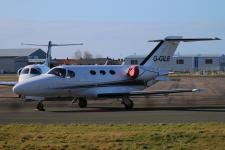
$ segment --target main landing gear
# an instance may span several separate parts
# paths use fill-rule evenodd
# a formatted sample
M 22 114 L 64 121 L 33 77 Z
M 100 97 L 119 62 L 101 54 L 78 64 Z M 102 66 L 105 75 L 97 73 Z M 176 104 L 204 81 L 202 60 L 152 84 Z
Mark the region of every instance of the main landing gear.
M 87 106 L 87 99 L 85 98 L 78 98 L 78 104 L 80 108 L 86 108 Z
M 85 98 L 74 98 L 72 102 L 73 103 L 74 103 L 78 102 L 78 106 L 81 108 L 86 108 L 87 106 L 87 99 Z
M 42 101 L 39 101 L 36 108 L 37 108 L 38 111 L 45 111 L 44 105 Z
M 122 104 L 123 104 L 126 110 L 129 110 L 133 108 L 133 102 L 130 98 L 129 100 L 129 97 L 123 97 L 121 103 Z M 81 108 L 86 108 L 87 106 L 87 99 L 83 97 L 81 98 L 73 98 L 75 99 L 71 102 L 74 103 L 78 102 L 78 106 Z
M 123 98 L 122 99 L 121 105 L 122 104 L 123 104 L 126 110 L 132 109 L 133 107 L 133 101 L 128 98 L 130 97 L 125 97 Z

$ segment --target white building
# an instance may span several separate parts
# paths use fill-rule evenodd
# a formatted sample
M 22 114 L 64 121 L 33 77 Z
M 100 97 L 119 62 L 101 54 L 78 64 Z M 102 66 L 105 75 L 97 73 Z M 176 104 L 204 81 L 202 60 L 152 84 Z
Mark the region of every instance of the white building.
M 193 71 L 194 64 L 193 59 L 193 57 L 189 56 L 175 56 L 175 58 L 174 56 L 169 64 L 171 65 L 168 68 L 168 70 L 179 72 L 186 72 Z
M 19 69 L 29 64 L 38 63 L 40 63 L 44 61 L 46 56 L 46 54 L 43 50 L 36 48 L 34 49 L 0 49 L 0 73 L 16 73 L 18 69 Z
M 220 58 L 220 68 L 221 66 L 220 70 L 225 71 L 225 55 L 222 55 Z
M 222 56 L 197 56 L 195 57 L 194 58 L 195 67 L 194 65 L 195 68 L 195 71 L 220 71 L 220 57 Z
M 180 72 L 184 72 L 203 71 L 225 71 L 225 55 L 195 55 L 197 56 L 191 55 L 186 55 L 180 56 L 174 56 L 168 64 L 167 66 L 160 66 L 160 68 L 163 68 L 171 71 Z M 130 55 L 124 59 L 124 64 L 127 65 L 135 64 L 139 64 L 143 61 L 146 56 L 144 55 Z

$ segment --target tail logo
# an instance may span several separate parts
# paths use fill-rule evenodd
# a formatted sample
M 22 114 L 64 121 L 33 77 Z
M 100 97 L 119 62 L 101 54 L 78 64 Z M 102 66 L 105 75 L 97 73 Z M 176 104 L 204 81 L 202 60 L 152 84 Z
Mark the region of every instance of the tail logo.
M 153 59 L 153 61 L 157 62 L 156 61 L 162 62 L 166 62 L 170 61 L 170 56 L 154 56 Z

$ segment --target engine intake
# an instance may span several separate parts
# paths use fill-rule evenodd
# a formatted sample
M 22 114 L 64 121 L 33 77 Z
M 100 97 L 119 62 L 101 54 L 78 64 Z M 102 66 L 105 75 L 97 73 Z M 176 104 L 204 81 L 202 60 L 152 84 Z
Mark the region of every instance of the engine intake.
M 128 69 L 128 73 L 127 74 L 130 78 L 135 79 L 138 77 L 139 73 L 139 67 L 137 66 L 133 66 L 135 65 L 129 67 L 131 68 Z

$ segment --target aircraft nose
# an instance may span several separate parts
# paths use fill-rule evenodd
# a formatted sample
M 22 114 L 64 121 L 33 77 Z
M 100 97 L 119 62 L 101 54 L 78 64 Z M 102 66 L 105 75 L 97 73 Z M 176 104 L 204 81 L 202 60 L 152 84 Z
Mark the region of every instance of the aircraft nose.
M 30 79 L 28 79 L 25 81 L 17 83 L 13 88 L 13 92 L 18 95 L 33 96 L 41 96 L 41 94 L 45 93 L 46 90 L 45 90 L 48 86 L 49 82 L 47 82 L 50 78 L 43 76 L 44 77 L 40 76 L 38 77 L 34 77 Z
M 28 88 L 27 88 L 26 84 L 24 84 L 18 83 L 20 84 L 16 84 L 13 88 L 13 92 L 19 95 L 24 95 L 25 94 L 27 89 L 30 89 Z
M 38 91 L 36 84 L 37 83 L 32 83 L 32 84 L 28 81 L 27 83 L 26 81 L 21 83 L 16 84 L 13 88 L 13 92 L 16 94 L 21 95 L 31 96 L 32 95 L 34 91 Z

